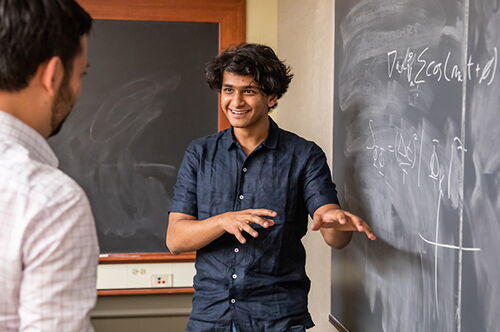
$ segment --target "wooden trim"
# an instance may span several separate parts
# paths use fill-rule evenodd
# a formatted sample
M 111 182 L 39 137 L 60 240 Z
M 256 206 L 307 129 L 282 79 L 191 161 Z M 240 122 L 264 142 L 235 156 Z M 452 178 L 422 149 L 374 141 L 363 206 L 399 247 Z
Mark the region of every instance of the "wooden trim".
M 178 288 L 158 288 L 136 289 L 125 289 L 103 290 L 98 290 L 97 293 L 98 296 L 103 296 L 126 295 L 138 295 L 161 294 L 194 294 L 194 288 L 190 287 L 180 287 Z
M 246 35 L 246 0 L 143 0 L 139 1 L 135 0 L 77 0 L 83 8 L 87 10 L 94 19 L 123 20 L 158 21 L 189 22 L 211 22 L 219 24 L 219 53 L 229 47 L 237 45 L 245 41 Z M 230 125 L 219 104 L 218 128 L 221 130 L 228 128 Z
M 245 0 L 188 0 L 143 0 L 139 1 L 135 0 L 77 0 L 90 14 L 94 19 L 127 20 L 155 21 L 192 22 L 213 22 L 221 24 L 220 30 L 219 51 L 231 46 L 245 41 L 245 28 L 246 4 Z
M 184 262 L 194 262 L 196 257 L 196 252 L 190 252 L 177 255 L 174 255 L 170 253 L 133 253 L 111 254 L 101 254 L 99 260 L 99 264 L 116 264 L 139 263 L 164 263 L 173 262 L 177 263 Z
M 329 314 L 329 321 L 338 331 L 343 332 L 350 332 L 346 327 L 331 314 Z
M 135 318 L 165 317 L 170 317 L 189 316 L 192 308 L 162 308 L 135 308 L 131 309 L 109 310 L 100 310 L 91 312 L 91 317 L 93 320 L 98 319 L 112 319 Z

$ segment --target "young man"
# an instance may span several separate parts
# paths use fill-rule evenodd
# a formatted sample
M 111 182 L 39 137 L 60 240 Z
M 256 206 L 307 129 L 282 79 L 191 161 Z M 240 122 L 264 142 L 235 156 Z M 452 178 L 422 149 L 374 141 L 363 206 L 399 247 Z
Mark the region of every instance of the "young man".
M 340 249 L 349 243 L 353 231 L 364 232 L 371 240 L 376 238 L 364 220 L 339 208 L 336 192 L 324 153 L 316 144 L 279 128 L 267 113 L 277 105 L 277 100 L 285 93 L 292 78 L 290 71 L 276 56 L 272 49 L 262 45 L 244 44 L 220 54 L 208 64 L 206 74 L 209 85 L 218 91 L 222 108 L 233 128 L 193 141 L 188 147 L 180 169 L 170 210 L 166 244 L 172 253 L 197 250 L 195 289 L 193 308 L 188 326 L 188 331 L 302 331 L 314 325 L 307 310 L 307 298 L 310 282 L 305 272 L 305 252 L 301 240 L 307 231 L 308 215 L 313 216 L 312 230 L 320 230 L 327 244 Z
M 57 169 L 58 161 L 45 139 L 57 132 L 79 95 L 81 82 L 87 66 L 87 36 L 92 22 L 90 17 L 74 0 L 0 0 L 0 233 L 0 331 L 43 331 L 80 332 L 93 330 L 89 318 L 89 312 L 96 302 L 96 268 L 98 260 L 98 247 L 94 222 L 86 196 L 77 184 Z

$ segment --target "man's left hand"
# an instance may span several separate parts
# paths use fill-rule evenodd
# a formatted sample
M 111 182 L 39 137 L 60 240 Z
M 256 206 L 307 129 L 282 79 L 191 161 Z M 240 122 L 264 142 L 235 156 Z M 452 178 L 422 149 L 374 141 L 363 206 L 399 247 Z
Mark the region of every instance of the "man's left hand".
M 368 238 L 372 240 L 376 239 L 375 235 L 368 224 L 364 220 L 357 216 L 347 211 L 343 210 L 339 208 L 330 208 L 322 213 L 314 214 L 313 224 L 312 222 L 311 230 L 316 231 L 322 228 L 329 228 L 340 231 L 356 231 L 365 233 Z

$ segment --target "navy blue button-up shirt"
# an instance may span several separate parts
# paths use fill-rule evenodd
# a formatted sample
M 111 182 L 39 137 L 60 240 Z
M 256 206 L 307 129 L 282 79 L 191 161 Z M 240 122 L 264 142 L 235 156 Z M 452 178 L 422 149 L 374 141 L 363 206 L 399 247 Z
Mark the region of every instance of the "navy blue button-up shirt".
M 307 296 L 311 284 L 305 272 L 305 251 L 301 241 L 307 230 L 308 214 L 312 216 L 318 207 L 331 203 L 338 203 L 337 195 L 324 154 L 317 145 L 294 134 L 281 129 L 270 119 L 269 136 L 250 155 L 246 156 L 230 129 L 193 141 L 187 149 L 179 171 L 170 211 L 192 215 L 202 222 L 207 218 L 230 211 L 260 208 L 276 211 L 275 225 L 265 229 L 258 225 L 251 225 L 260 233 L 256 239 L 243 232 L 248 242 L 240 244 L 232 234 L 226 233 L 197 252 L 193 305 L 188 326 L 188 331 L 230 331 L 232 321 L 242 331 L 285 331 L 294 325 L 302 325 L 308 328 L 314 326 L 307 308 Z

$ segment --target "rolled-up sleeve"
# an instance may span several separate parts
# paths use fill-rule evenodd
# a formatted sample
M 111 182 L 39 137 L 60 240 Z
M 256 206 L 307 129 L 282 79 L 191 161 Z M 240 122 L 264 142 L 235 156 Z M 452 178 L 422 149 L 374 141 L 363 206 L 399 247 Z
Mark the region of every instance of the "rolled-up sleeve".
M 170 212 L 176 212 L 196 216 L 198 211 L 197 206 L 197 175 L 199 164 L 199 155 L 196 151 L 194 143 L 191 143 L 186 150 L 184 157 L 179 170 L 176 183 L 174 189 L 174 194 L 169 211 Z
M 327 163 L 326 156 L 319 146 L 313 144 L 309 154 L 309 156 L 305 166 L 304 183 L 304 197 L 307 209 L 311 217 L 318 208 L 326 204 L 339 204 L 339 202 L 335 185 L 332 180 L 330 170 Z

